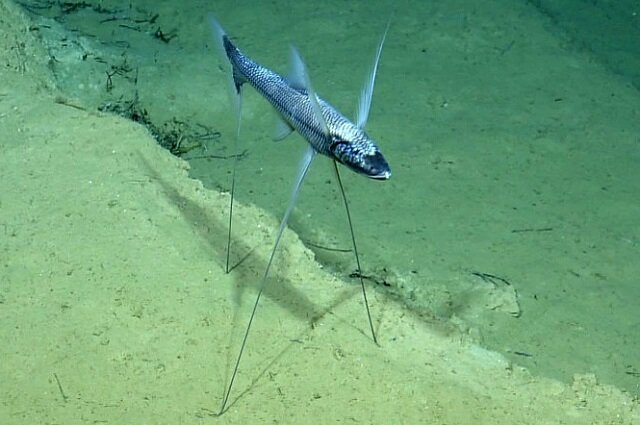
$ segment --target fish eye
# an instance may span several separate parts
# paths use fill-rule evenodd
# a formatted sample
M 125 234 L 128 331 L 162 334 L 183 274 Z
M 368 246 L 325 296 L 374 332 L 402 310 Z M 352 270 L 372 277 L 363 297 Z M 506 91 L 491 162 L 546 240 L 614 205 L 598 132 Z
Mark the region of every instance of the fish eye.
M 350 147 L 350 143 L 342 139 L 334 138 L 330 146 L 329 145 L 329 150 L 333 155 L 339 162 L 344 162 L 344 157 L 347 152 L 349 152 Z
M 346 140 L 340 139 L 334 136 L 331 144 L 329 148 L 330 152 L 334 152 L 339 149 L 337 148 L 342 145 L 348 145 L 348 143 Z

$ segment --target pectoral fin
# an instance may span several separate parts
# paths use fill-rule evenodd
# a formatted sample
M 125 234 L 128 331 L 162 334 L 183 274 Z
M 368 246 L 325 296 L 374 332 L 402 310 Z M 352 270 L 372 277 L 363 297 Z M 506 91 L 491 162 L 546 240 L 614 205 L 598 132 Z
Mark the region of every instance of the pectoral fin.
M 274 134 L 274 141 L 280 141 L 284 139 L 288 136 L 295 130 L 290 124 L 280 117 L 278 117 Z

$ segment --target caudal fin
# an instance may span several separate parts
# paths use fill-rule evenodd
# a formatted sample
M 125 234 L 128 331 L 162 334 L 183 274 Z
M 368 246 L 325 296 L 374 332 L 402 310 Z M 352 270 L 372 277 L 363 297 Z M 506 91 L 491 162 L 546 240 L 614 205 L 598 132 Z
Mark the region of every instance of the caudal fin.
M 208 16 L 211 25 L 217 54 L 220 62 L 226 71 L 227 79 L 227 93 L 236 118 L 236 131 L 234 143 L 233 160 L 230 193 L 230 198 L 226 262 L 225 270 L 228 274 L 233 267 L 230 266 L 230 254 L 232 231 L 232 221 L 234 202 L 237 164 L 240 153 L 241 102 L 241 84 L 238 83 L 232 66 L 228 58 L 226 44 L 231 44 L 227 36 L 219 22 L 212 16 Z
M 240 82 L 236 81 L 235 73 L 227 55 L 225 42 L 230 43 L 224 30 L 217 20 L 213 16 L 209 16 L 209 20 L 214 38 L 214 45 L 220 64 L 224 67 L 227 78 L 227 90 L 229 99 L 239 122 L 241 99 Z

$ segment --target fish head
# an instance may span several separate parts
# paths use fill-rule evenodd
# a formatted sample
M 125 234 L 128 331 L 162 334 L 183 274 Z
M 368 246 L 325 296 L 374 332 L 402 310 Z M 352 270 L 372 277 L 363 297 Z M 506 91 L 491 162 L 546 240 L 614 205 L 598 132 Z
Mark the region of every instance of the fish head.
M 377 146 L 365 131 L 353 125 L 340 128 L 337 132 L 331 134 L 331 142 L 329 150 L 335 159 L 355 172 L 376 180 L 386 180 L 390 178 L 391 174 L 390 166 Z

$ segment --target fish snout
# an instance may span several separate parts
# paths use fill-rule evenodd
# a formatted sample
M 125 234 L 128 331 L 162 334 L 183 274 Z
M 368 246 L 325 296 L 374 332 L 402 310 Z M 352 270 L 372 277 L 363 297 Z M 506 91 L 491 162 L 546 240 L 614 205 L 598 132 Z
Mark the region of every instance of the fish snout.
M 391 171 L 387 161 L 375 145 L 369 143 L 364 150 L 361 146 L 340 140 L 331 144 L 330 151 L 336 160 L 357 173 L 378 180 L 384 180 L 389 179 L 391 175 Z
M 365 156 L 364 163 L 362 167 L 362 172 L 368 177 L 377 180 L 388 180 L 391 176 L 391 172 L 390 167 L 388 163 L 380 151 L 376 151 L 373 155 L 369 155 Z

